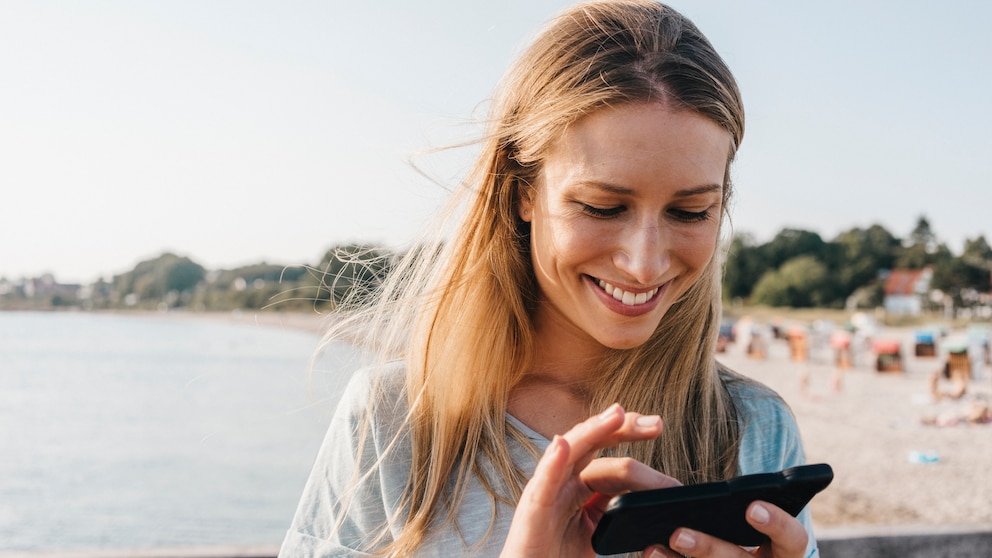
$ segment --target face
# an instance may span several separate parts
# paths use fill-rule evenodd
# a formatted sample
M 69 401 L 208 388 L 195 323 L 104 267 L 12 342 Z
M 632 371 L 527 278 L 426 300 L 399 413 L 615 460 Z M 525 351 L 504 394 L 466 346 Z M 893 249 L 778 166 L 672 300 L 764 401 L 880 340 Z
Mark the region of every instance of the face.
M 593 347 L 633 348 L 647 341 L 668 309 L 699 277 L 716 250 L 722 211 L 723 187 L 731 142 L 730 134 L 711 120 L 688 111 L 671 109 L 659 102 L 600 109 L 571 125 L 549 153 L 535 189 L 523 195 L 518 209 L 522 219 L 531 223 L 532 262 L 542 297 L 535 319 L 538 337 L 544 341 L 573 344 L 578 351 Z

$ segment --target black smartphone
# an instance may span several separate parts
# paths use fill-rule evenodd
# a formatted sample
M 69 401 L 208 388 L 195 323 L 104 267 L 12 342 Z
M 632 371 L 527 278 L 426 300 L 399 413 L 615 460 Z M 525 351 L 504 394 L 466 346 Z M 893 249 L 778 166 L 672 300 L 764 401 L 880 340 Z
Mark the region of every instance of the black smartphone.
M 680 527 L 691 528 L 742 546 L 758 546 L 769 539 L 750 526 L 745 519 L 746 509 L 754 500 L 763 500 L 776 505 L 794 516 L 798 515 L 815 494 L 827 487 L 833 479 L 833 469 L 827 464 L 812 464 L 792 467 L 779 472 L 746 475 L 723 481 L 627 493 L 612 498 L 592 537 L 593 550 L 602 555 L 641 551 L 654 544 L 667 544 L 673 532 Z

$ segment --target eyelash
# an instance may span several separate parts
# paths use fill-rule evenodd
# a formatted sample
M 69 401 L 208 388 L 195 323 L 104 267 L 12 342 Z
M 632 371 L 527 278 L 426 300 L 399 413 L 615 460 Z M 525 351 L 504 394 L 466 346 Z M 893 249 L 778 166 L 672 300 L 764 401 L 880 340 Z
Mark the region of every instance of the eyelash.
M 605 208 L 601 208 L 585 204 L 583 204 L 582 207 L 583 212 L 595 217 L 604 219 L 613 218 L 619 215 L 626 209 L 624 206 L 620 206 Z
M 614 218 L 618 216 L 627 209 L 625 206 L 620 206 L 605 208 L 601 208 L 585 204 L 583 204 L 582 211 L 596 218 L 607 219 Z M 679 210 L 672 210 L 671 214 L 680 221 L 690 223 L 706 221 L 710 216 L 710 209 L 699 212 L 694 212 Z
M 693 212 L 678 210 L 674 210 L 673 213 L 676 217 L 678 219 L 684 222 L 699 222 L 707 220 L 710 216 L 710 212 L 708 209 L 700 212 Z

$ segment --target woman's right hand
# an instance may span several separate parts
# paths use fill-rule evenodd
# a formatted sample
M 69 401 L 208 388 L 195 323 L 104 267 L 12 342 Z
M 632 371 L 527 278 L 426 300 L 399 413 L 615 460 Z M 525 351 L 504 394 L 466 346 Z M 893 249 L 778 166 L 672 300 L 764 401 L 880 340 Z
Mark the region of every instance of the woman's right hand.
M 601 414 L 580 423 L 563 435 L 554 438 L 538 463 L 533 476 L 525 487 L 514 514 L 502 555 L 507 558 L 542 558 L 596 556 L 591 545 L 591 536 L 611 497 L 625 492 L 678 486 L 678 481 L 630 458 L 596 458 L 599 451 L 626 441 L 648 440 L 658 436 L 662 429 L 661 417 L 627 413 L 616 403 Z

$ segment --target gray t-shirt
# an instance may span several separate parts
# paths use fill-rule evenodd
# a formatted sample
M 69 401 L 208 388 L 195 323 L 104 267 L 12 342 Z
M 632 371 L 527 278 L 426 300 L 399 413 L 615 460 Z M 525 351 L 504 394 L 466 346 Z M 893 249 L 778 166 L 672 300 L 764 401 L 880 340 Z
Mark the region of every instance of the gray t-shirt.
M 367 548 L 392 517 L 402 517 L 399 504 L 411 467 L 411 454 L 408 437 L 399 436 L 407 411 L 402 364 L 397 363 L 376 376 L 364 370 L 356 373 L 343 394 L 319 452 L 291 526 L 280 550 L 279 558 L 370 556 L 358 549 Z M 731 390 L 740 411 L 744 429 L 739 462 L 740 475 L 776 471 L 805 462 L 800 436 L 793 416 L 787 406 L 768 389 L 734 382 Z M 417 553 L 417 557 L 499 556 L 515 510 L 510 506 L 495 502 L 474 475 L 470 480 L 455 522 L 430 533 Z M 533 452 L 517 439 L 508 435 L 507 440 L 513 462 L 530 476 L 538 461 Z M 526 436 L 540 454 L 550 441 L 507 414 L 507 423 Z M 811 535 L 805 557 L 818 556 L 807 507 L 799 517 Z M 385 396 L 378 400 L 386 403 L 369 410 L 372 385 Z M 362 420 L 369 421 L 365 444 L 360 443 Z M 395 536 L 399 530 L 390 526 L 389 536 Z M 356 466 L 360 473 L 372 472 L 356 478 Z M 387 457 L 380 460 L 389 447 Z

